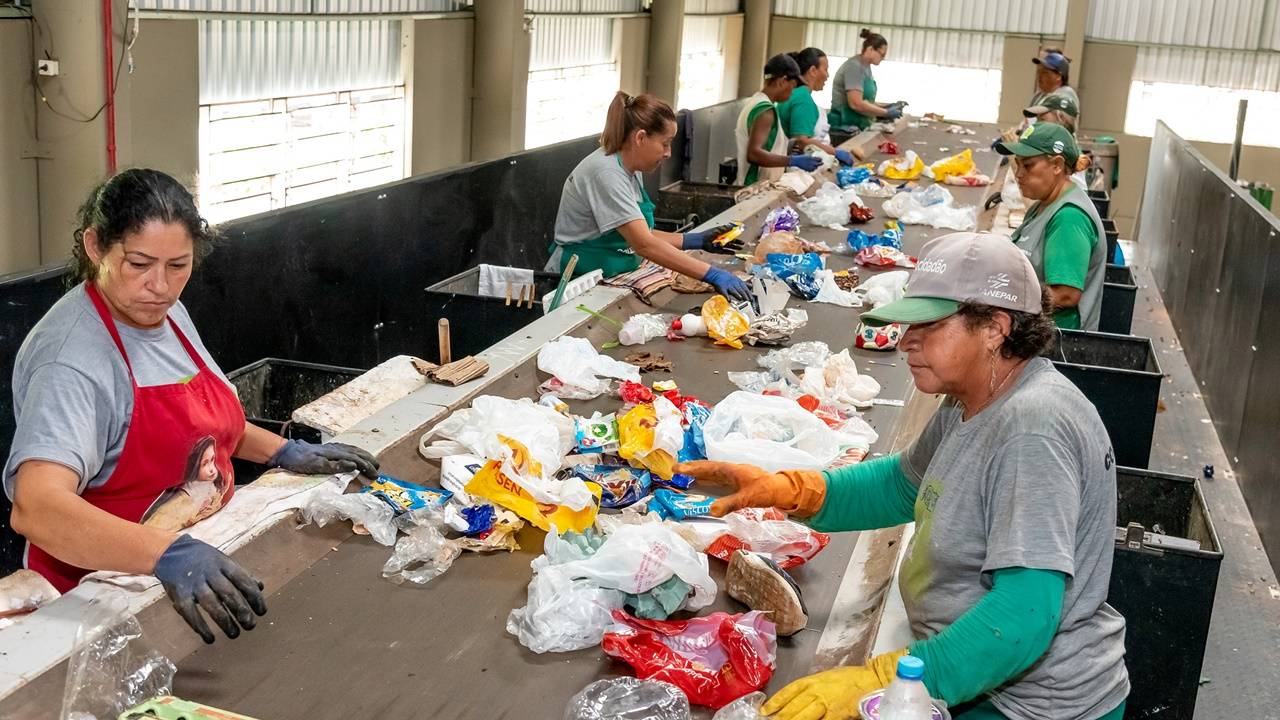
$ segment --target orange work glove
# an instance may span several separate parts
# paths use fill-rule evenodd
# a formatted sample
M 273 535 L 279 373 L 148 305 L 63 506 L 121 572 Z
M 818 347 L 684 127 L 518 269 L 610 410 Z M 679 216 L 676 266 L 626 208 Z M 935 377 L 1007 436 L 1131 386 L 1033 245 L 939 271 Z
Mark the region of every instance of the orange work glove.
M 812 516 L 820 510 L 825 500 L 826 486 L 822 472 L 791 469 L 772 474 L 754 465 L 707 461 L 695 461 L 677 465 L 674 472 L 690 475 L 702 483 L 733 488 L 735 492 L 714 502 L 710 513 L 717 518 L 745 507 L 777 508 L 789 514 L 802 518 Z
M 771 720 L 841 720 L 860 717 L 859 706 L 860 700 L 871 692 L 886 687 L 894 679 L 898 659 L 907 654 L 906 648 L 873 657 L 864 666 L 836 668 L 804 677 L 787 685 L 767 701 L 761 709 L 762 714 L 770 716 Z

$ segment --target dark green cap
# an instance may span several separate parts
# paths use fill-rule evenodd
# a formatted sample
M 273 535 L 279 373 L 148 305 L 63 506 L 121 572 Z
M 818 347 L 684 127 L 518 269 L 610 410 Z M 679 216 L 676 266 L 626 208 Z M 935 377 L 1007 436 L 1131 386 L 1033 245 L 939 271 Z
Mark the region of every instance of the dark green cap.
M 1070 170 L 1075 165 L 1081 153 L 1072 134 L 1062 126 L 1047 122 L 1038 122 L 1022 132 L 1016 142 L 1001 142 L 996 145 L 996 150 L 1003 155 L 1016 155 L 1022 157 L 1032 157 L 1044 155 L 1055 155 L 1064 157 Z
M 1078 118 L 1078 108 L 1075 102 L 1068 96 L 1054 93 L 1044 97 L 1035 105 L 1024 109 L 1023 114 L 1027 117 L 1035 117 L 1053 110 L 1062 111 L 1072 118 Z

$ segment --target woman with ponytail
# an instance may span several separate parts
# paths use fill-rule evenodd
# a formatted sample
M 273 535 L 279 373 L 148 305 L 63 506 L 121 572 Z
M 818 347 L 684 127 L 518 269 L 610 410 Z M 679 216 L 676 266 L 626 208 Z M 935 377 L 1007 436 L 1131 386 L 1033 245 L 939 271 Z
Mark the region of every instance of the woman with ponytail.
M 751 296 L 744 281 L 724 269 L 713 266 L 683 251 L 694 250 L 732 254 L 741 244 L 714 242 L 733 227 L 725 224 L 699 232 L 679 234 L 654 230 L 654 205 L 643 186 L 642 174 L 656 170 L 671 153 L 671 144 L 676 132 L 675 113 L 663 100 L 648 94 L 633 96 L 619 90 L 610 106 L 599 148 L 582 160 L 565 180 L 547 270 L 562 273 L 572 255 L 578 256 L 574 276 L 601 269 L 606 277 L 636 270 L 643 258 L 690 277 L 703 280 L 728 297 L 745 300 Z
M 850 165 L 861 158 L 860 150 L 837 149 L 830 144 L 829 123 L 826 114 L 814 101 L 814 93 L 823 90 L 830 75 L 827 55 L 821 49 L 811 47 L 789 54 L 798 65 L 802 82 L 793 91 L 787 100 L 778 104 L 778 112 L 784 134 L 793 142 L 797 151 L 802 152 L 809 146 L 814 146 L 834 156 L 843 164 Z
M 901 117 L 904 103 L 885 104 L 876 102 L 878 87 L 873 74 L 873 67 L 880 64 L 887 56 L 888 44 L 884 36 L 864 28 L 860 32 L 863 42 L 861 53 L 849 59 L 837 70 L 833 84 L 831 108 L 828 116 L 833 127 L 865 129 L 876 121 L 892 121 Z

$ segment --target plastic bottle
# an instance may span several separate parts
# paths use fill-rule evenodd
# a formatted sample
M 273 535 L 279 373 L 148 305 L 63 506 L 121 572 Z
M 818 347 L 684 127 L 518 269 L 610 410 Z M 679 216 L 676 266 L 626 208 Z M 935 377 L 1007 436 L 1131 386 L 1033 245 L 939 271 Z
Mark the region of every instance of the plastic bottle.
M 899 659 L 895 678 L 887 688 L 879 707 L 880 720 L 931 720 L 933 711 L 931 698 L 922 680 L 924 672 L 924 664 L 921 658 L 910 656 L 905 656 Z

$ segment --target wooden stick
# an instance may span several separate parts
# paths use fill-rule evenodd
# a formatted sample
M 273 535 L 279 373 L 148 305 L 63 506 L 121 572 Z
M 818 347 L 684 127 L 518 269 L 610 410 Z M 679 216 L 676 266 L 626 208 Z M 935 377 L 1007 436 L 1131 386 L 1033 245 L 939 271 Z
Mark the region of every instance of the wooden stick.
M 530 309 L 534 309 L 534 301 L 536 294 L 536 285 L 532 283 L 529 287 L 529 292 L 528 303 L 527 307 Z
M 506 284 L 506 298 L 505 305 L 509 307 L 512 301 L 512 284 L 509 280 Z
M 450 325 L 447 318 L 441 318 L 438 324 L 439 346 L 439 364 L 443 366 L 451 362 L 451 348 Z
M 565 267 L 550 305 L 549 311 L 553 311 L 559 306 L 563 299 L 564 291 L 572 276 L 578 260 L 578 256 L 574 253 L 570 258 Z

